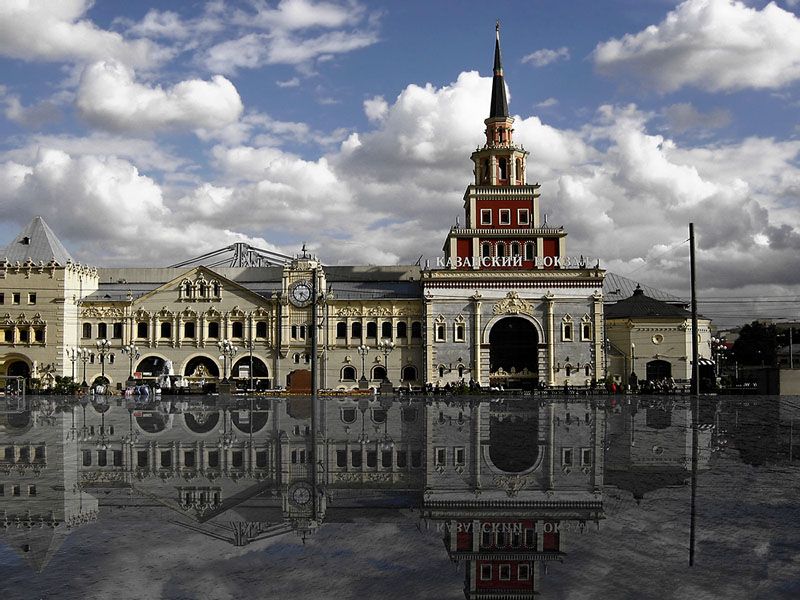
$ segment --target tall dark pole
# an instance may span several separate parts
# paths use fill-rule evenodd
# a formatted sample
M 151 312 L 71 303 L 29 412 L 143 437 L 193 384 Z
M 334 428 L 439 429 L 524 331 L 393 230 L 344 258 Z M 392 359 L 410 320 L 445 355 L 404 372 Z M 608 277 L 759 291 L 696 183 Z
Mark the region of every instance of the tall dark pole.
M 696 290 L 695 252 L 694 223 L 689 223 L 690 256 L 691 299 L 692 337 L 692 370 L 691 393 L 692 460 L 690 522 L 689 566 L 694 566 L 696 521 L 696 500 L 698 457 L 698 448 L 699 384 L 699 349 Z
M 317 350 L 318 328 L 317 318 L 318 288 L 318 268 L 313 268 L 312 273 L 312 288 L 311 321 L 310 325 L 311 333 L 311 428 L 311 438 L 312 442 L 311 453 L 312 499 L 313 520 L 317 519 L 317 484 L 317 445 L 318 375 L 318 355 Z

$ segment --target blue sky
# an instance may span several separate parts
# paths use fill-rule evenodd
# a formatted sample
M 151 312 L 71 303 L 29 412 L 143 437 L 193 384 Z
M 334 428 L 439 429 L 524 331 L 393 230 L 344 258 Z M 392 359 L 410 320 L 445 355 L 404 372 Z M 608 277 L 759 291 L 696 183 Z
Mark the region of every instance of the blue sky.
M 34 215 L 42 214 L 79 261 L 102 266 L 141 264 L 166 265 L 240 240 L 294 254 L 305 240 L 327 264 L 388 264 L 438 256 L 446 231 L 462 212 L 462 195 L 470 176 L 469 154 L 480 142 L 488 104 L 495 18 L 501 20 L 503 58 L 518 141 L 531 151 L 528 176 L 542 183 L 542 206 L 550 221 L 568 228 L 568 253 L 600 256 L 603 267 L 685 296 L 688 223 L 697 223 L 701 292 L 706 297 L 794 297 L 800 290 L 798 215 L 800 132 L 800 1 L 703 0 L 672 1 L 378 2 L 297 0 L 238 2 L 140 2 L 69 0 L 7 0 L 0 9 L 0 240 L 7 240 Z M 747 321 L 759 308 L 736 306 L 726 316 Z M 790 305 L 772 304 L 766 316 L 790 317 Z

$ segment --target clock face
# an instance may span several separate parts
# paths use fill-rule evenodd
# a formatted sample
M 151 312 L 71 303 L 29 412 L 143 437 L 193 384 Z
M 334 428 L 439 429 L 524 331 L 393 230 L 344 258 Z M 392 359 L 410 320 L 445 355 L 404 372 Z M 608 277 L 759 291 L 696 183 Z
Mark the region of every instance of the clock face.
M 311 499 L 312 490 L 308 484 L 303 483 L 299 483 L 291 490 L 290 495 L 291 500 L 295 505 L 302 506 L 308 504 Z
M 307 282 L 302 281 L 295 284 L 290 291 L 290 299 L 295 306 L 303 306 L 309 303 L 311 299 L 312 291 Z

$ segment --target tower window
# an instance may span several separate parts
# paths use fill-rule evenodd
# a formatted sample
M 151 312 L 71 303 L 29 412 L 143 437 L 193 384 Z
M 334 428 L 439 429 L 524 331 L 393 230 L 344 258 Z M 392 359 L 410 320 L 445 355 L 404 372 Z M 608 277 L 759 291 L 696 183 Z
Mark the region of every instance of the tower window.
M 511 225 L 511 209 L 499 209 L 499 224 L 504 225 Z
M 504 180 L 508 179 L 508 162 L 507 158 L 499 158 L 498 163 L 499 179 Z
M 535 245 L 531 242 L 525 243 L 525 257 L 524 257 L 526 261 L 533 261 L 535 256 Z
M 492 579 L 492 564 L 482 564 L 480 568 L 480 579 L 483 581 L 487 581 Z
M 511 251 L 511 256 L 516 257 L 516 256 L 520 256 L 520 246 L 519 242 L 512 242 L 510 247 Z
M 490 257 L 491 255 L 491 244 L 488 242 L 484 242 L 481 246 L 481 256 L 484 257 Z
M 506 247 L 505 243 L 501 242 L 500 241 L 497 245 L 497 254 L 495 254 L 499 257 L 505 257 L 506 255 Z
M 518 209 L 518 225 L 530 225 L 530 218 L 529 209 Z
M 492 213 L 491 209 L 481 209 L 480 214 L 480 221 L 481 225 L 492 225 Z

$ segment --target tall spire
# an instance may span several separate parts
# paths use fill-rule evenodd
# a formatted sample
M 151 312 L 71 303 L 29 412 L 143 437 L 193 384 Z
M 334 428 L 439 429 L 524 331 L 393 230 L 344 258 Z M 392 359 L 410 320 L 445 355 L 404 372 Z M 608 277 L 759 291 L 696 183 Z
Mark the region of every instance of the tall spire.
M 500 24 L 499 19 L 496 23 L 496 39 L 494 59 L 493 78 L 493 83 L 489 118 L 508 118 L 508 108 L 501 57 L 500 44 L 500 33 L 499 35 Z

